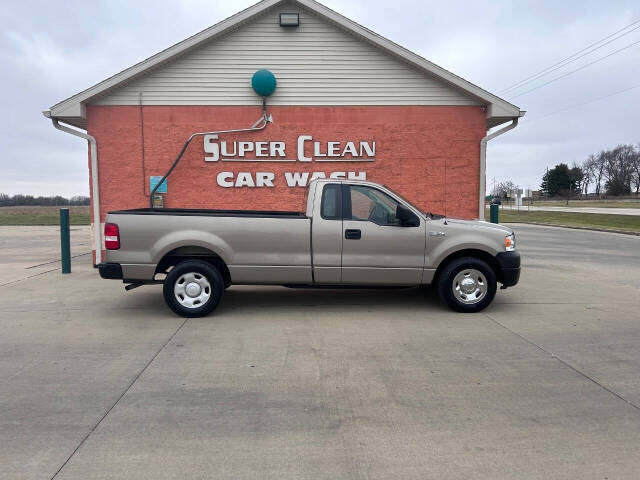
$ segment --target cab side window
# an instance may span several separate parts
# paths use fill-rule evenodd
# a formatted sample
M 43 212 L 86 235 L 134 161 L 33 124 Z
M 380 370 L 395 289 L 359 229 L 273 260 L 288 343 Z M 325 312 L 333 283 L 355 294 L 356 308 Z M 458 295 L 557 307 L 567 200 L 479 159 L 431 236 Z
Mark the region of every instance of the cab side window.
M 341 190 L 341 186 L 338 184 L 328 184 L 323 187 L 321 206 L 321 216 L 323 219 L 336 220 L 342 219 Z
M 348 190 L 349 191 L 348 198 L 351 209 L 351 220 L 355 220 L 370 221 L 379 225 L 388 226 L 399 226 L 400 222 L 396 217 L 396 210 L 399 203 L 391 197 L 383 192 L 372 187 L 351 185 Z

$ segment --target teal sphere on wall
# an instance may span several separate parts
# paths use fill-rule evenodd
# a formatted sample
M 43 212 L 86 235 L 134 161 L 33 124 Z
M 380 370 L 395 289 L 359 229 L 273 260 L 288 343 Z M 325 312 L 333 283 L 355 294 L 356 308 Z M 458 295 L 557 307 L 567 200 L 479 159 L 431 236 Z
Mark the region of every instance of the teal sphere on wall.
M 253 90 L 259 95 L 265 97 L 269 96 L 275 91 L 277 82 L 274 74 L 270 71 L 265 69 L 261 69 L 254 73 L 251 82 Z

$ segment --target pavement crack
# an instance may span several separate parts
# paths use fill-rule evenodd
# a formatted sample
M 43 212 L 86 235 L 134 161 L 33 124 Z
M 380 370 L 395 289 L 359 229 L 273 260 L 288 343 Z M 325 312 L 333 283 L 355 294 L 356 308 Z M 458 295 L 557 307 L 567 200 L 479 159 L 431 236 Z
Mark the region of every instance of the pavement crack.
M 11 285 L 22 282 L 35 277 L 56 271 L 60 271 L 60 268 L 56 268 L 54 269 L 53 269 L 41 272 L 16 280 L 15 280 L 0 284 L 0 287 Z
M 602 384 L 592 377 L 575 367 L 552 352 L 546 349 L 540 345 L 511 329 L 493 317 L 489 314 L 485 313 L 488 318 L 496 324 L 512 334 L 518 337 L 522 340 L 542 351 L 587 380 L 624 402 L 638 411 L 640 411 L 640 406 L 627 399 L 618 393 Z
M 53 260 L 35 265 L 32 265 L 24 268 L 27 270 L 42 266 L 47 265 L 54 263 L 60 263 L 62 259 L 55 259 L 57 260 Z M 74 255 L 70 257 L 71 259 L 76 258 L 83 256 L 85 256 L 90 254 L 93 252 L 89 251 L 91 252 L 87 252 L 80 254 Z
M 87 440 L 117 405 L 127 393 L 156 358 L 180 331 L 187 322 L 189 318 L 185 318 L 184 320 L 172 334 L 156 352 L 123 391 L 112 405 L 111 405 L 83 438 L 63 463 L 49 480 L 54 480 Z

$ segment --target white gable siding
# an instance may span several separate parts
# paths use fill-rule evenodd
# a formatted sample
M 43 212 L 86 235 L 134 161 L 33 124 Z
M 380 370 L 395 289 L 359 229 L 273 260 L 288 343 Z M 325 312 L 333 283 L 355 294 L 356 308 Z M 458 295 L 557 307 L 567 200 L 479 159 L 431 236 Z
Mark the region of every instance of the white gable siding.
M 261 101 L 251 89 L 250 80 L 253 73 L 260 68 L 267 68 L 275 74 L 278 82 L 277 90 L 269 99 L 270 105 L 481 105 L 481 101 L 415 68 L 299 7 L 280 6 L 234 31 L 155 70 L 90 103 L 100 105 L 139 105 L 141 91 L 144 105 L 256 105 Z M 300 12 L 300 26 L 296 28 L 279 27 L 278 16 L 279 12 Z

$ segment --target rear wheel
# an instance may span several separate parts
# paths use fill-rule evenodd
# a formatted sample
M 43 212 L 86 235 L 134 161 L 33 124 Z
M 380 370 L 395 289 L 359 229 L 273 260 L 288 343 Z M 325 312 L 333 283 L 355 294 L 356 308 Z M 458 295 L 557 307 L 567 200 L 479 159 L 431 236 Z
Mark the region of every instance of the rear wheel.
M 220 302 L 224 289 L 224 280 L 216 268 L 205 262 L 196 260 L 188 260 L 179 263 L 168 273 L 164 281 L 163 292 L 166 303 L 176 314 L 186 317 L 200 317 L 205 316 L 212 312 Z
M 478 312 L 487 307 L 495 297 L 497 286 L 496 275 L 492 268 L 484 261 L 473 257 L 463 257 L 451 261 L 443 270 L 439 276 L 438 289 L 441 299 L 453 309 L 460 312 Z

